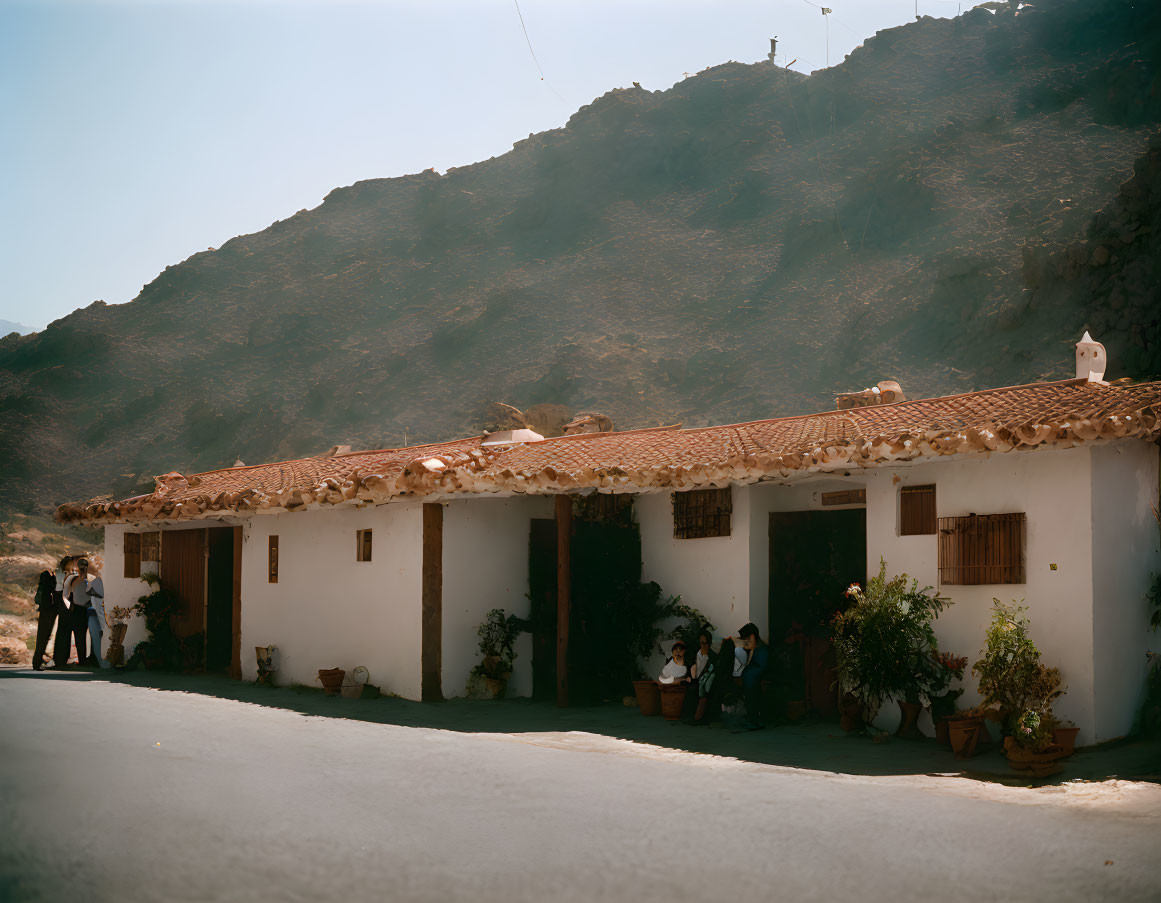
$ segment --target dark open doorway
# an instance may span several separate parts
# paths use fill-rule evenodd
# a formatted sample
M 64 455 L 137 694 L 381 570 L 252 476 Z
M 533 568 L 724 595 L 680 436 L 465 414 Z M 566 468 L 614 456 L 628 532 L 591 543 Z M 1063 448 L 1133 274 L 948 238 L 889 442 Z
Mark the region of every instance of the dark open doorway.
M 631 678 L 626 665 L 627 632 L 622 620 L 629 614 L 628 607 L 640 597 L 642 565 L 640 530 L 633 517 L 632 495 L 601 495 L 574 498 L 571 519 L 570 565 L 571 582 L 567 683 L 571 703 L 588 704 L 623 695 Z M 533 641 L 533 697 L 547 701 L 557 696 L 557 521 L 537 518 L 531 522 L 529 576 Z
M 770 550 L 769 614 L 771 649 L 775 657 L 779 692 L 789 701 L 805 701 L 808 708 L 829 716 L 836 711 L 836 695 L 833 686 L 833 659 L 827 629 L 834 612 L 846 607 L 845 591 L 852 582 L 866 583 L 866 508 L 845 509 L 771 513 L 769 530 Z

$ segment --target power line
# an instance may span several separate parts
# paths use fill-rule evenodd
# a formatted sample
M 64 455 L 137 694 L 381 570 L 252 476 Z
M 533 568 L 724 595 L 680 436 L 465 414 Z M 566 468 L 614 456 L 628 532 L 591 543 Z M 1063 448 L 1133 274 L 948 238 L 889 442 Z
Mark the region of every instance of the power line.
M 541 80 L 544 81 L 544 72 L 537 58 L 531 43 L 529 35 L 517 0 L 514 0 L 514 2 L 530 54 L 539 72 Z

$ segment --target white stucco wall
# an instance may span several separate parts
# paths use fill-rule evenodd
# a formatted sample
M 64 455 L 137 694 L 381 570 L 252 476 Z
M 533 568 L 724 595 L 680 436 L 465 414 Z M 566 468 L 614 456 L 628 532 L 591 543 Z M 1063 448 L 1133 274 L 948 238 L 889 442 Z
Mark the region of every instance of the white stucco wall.
M 323 509 L 252 517 L 244 530 L 242 562 L 242 668 L 245 679 L 256 678 L 255 646 L 277 645 L 276 665 L 279 684 L 294 682 L 316 687 L 319 669 L 368 667 L 371 682 L 385 691 L 415 700 L 420 697 L 422 524 L 420 503 L 396 501 L 386 505 L 356 509 Z M 279 535 L 279 582 L 271 584 L 267 576 L 268 536 Z M 372 562 L 356 562 L 356 530 L 373 529 Z
M 442 690 L 445 697 L 464 696 L 469 673 L 479 660 L 477 629 L 490 609 L 499 608 L 525 618 L 530 614 L 529 589 L 529 554 L 530 520 L 555 516 L 553 498 L 520 496 L 508 498 L 474 498 L 444 503 L 442 638 Z M 513 674 L 508 689 L 508 696 L 530 696 L 532 692 L 532 636 L 524 632 L 517 641 Z
M 980 701 L 970 667 L 982 654 L 993 596 L 1005 601 L 1023 600 L 1031 623 L 1031 634 L 1040 649 L 1043 663 L 1059 667 L 1068 690 L 1055 705 L 1056 714 L 1081 726 L 1079 744 L 1093 743 L 1097 738 L 1094 719 L 1092 568 L 1091 448 L 1080 448 L 957 458 L 868 471 L 868 574 L 877 573 L 880 556 L 886 560 L 889 575 L 906 572 L 924 585 L 938 586 L 937 536 L 898 536 L 898 491 L 901 486 L 935 484 L 937 516 L 1024 512 L 1027 516 L 1026 557 L 1027 584 L 1015 585 L 939 586 L 940 591 L 954 603 L 935 622 L 940 648 L 970 658 L 961 705 Z M 898 713 L 885 709 L 881 723 L 888 727 Z
M 1146 651 L 1158 638 L 1150 629 L 1146 599 L 1151 575 L 1161 569 L 1158 541 L 1159 532 L 1153 506 L 1158 505 L 1158 446 L 1140 440 L 1100 446 L 1092 448 L 1092 497 L 1093 555 L 1092 594 L 1094 634 L 1094 684 L 1095 734 L 1098 741 L 1129 734 L 1141 704 L 1146 672 Z
M 671 493 L 640 494 L 635 500 L 636 516 L 641 529 L 642 552 L 642 580 L 658 582 L 666 595 L 680 595 L 683 602 L 700 609 L 716 628 L 716 636 L 733 634 L 750 619 L 750 528 L 749 495 L 744 487 L 734 487 L 732 497 L 731 536 L 680 540 L 674 537 Z M 649 665 L 659 671 L 664 658 L 656 655 Z
M 151 531 L 170 532 L 189 529 L 204 529 L 208 527 L 235 526 L 242 521 L 222 519 L 160 526 L 156 525 L 130 528 L 124 525 L 110 525 L 105 528 L 105 564 L 102 576 L 106 591 L 106 614 L 114 605 L 131 608 L 140 597 L 154 591 L 142 578 L 124 578 L 124 536 L 126 532 L 147 532 Z M 147 638 L 144 620 L 135 614 L 128 622 L 124 646 L 127 660 L 131 655 L 137 643 Z M 141 573 L 158 573 L 158 562 L 142 562 Z M 106 629 L 102 639 L 102 646 L 107 650 L 111 633 Z

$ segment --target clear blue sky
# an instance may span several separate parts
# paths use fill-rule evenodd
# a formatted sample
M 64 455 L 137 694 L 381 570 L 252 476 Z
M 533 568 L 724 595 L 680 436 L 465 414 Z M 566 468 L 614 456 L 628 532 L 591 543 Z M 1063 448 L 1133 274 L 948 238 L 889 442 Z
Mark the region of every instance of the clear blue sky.
M 0 0 L 0 317 L 38 328 L 98 298 L 114 304 L 130 300 L 167 265 L 320 203 L 329 190 L 361 180 L 459 166 L 506 152 L 517 139 L 563 124 L 572 112 L 608 90 L 638 81 L 647 89 L 666 89 L 689 73 L 730 60 L 750 62 L 766 58 L 769 36 L 780 35 L 780 61 L 806 73 L 826 63 L 826 24 L 819 5 L 808 0 L 519 0 L 544 81 L 529 52 L 513 0 L 315 0 L 92 0 L 19 2 Z M 829 50 L 832 65 L 874 31 L 913 20 L 916 0 L 825 0 L 830 15 Z M 957 0 L 917 0 L 921 15 L 956 15 Z

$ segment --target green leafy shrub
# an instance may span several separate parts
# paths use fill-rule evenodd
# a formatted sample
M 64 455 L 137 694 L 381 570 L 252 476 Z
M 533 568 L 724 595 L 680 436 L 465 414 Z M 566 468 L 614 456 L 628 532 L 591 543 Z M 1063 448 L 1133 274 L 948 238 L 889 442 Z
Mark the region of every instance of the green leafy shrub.
M 986 644 L 983 657 L 972 666 L 972 672 L 978 676 L 978 690 L 984 706 L 992 709 L 1008 731 L 1021 743 L 1021 737 L 1016 734 L 1016 722 L 1026 718 L 1028 712 L 1037 713 L 1042 720 L 1052 717 L 1052 703 L 1063 691 L 1059 669 L 1043 665 L 1040 660 L 1040 652 L 1029 635 L 1030 622 L 1023 614 L 1026 608 L 1014 602 L 1006 604 L 994 598 L 992 619 L 986 634 Z
M 176 635 L 175 622 L 181 610 L 181 600 L 171 589 L 160 586 L 148 595 L 141 596 L 133 607 L 133 611 L 144 619 L 148 639 L 137 644 L 132 659 L 152 667 L 173 669 L 184 666 L 190 654 L 186 644 Z
M 471 675 L 500 680 L 505 680 L 510 676 L 516 655 L 514 649 L 515 642 L 520 633 L 528 630 L 528 622 L 514 615 L 506 615 L 504 609 L 492 609 L 478 628 L 477 633 L 480 638 L 478 648 L 483 658 L 472 670 Z
M 854 583 L 846 593 L 852 601 L 848 609 L 835 615 L 830 622 L 840 688 L 858 700 L 867 719 L 872 720 L 884 703 L 892 697 L 928 705 L 931 691 L 944 679 L 935 658 L 936 642 L 932 622 L 948 602 L 928 587 L 922 589 L 905 574 L 887 579 L 885 561 L 881 560 L 880 572 L 869 581 L 865 591 Z

